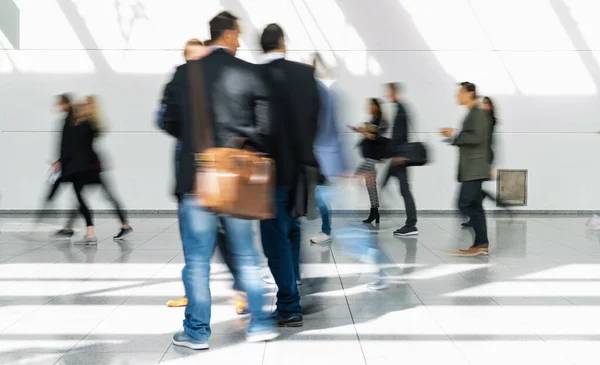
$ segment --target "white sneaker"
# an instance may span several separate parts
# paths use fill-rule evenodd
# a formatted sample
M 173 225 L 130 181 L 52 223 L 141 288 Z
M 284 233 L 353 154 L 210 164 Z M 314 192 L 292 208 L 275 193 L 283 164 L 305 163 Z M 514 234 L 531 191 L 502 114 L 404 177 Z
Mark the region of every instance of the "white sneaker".
M 273 285 L 275 284 L 275 281 L 272 275 L 268 274 L 263 276 L 263 280 L 266 284 Z
M 248 332 L 246 336 L 247 341 L 253 343 L 260 342 L 264 342 L 272 340 L 278 337 L 279 333 L 274 330 L 270 329 L 268 330 L 252 332 Z
M 586 226 L 587 227 L 590 229 L 595 230 L 600 230 L 600 217 L 599 215 L 595 215 L 587 221 Z
M 370 290 L 374 291 L 378 291 L 386 289 L 389 287 L 389 284 L 385 281 L 381 279 L 379 279 L 369 284 L 368 283 L 367 288 Z
M 310 239 L 310 242 L 313 244 L 326 244 L 332 242 L 332 237 L 322 232 L 319 232 L 316 236 Z

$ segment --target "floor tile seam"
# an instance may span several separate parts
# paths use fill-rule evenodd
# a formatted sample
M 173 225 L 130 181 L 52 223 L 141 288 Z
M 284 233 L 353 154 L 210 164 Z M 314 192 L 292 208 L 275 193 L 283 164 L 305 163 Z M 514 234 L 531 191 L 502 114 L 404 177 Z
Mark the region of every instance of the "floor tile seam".
M 264 344 L 262 357 L 261 361 L 261 365 L 264 365 L 266 356 L 267 348 L 268 345 L 270 341 L 265 341 Z M 276 342 L 276 339 L 275 340 Z
M 38 273 L 43 270 L 45 269 L 41 268 L 40 269 L 29 274 L 25 276 L 15 280 L 15 281 L 9 284 L 2 288 L 7 288 L 11 287 L 11 286 L 21 282 L 26 279 Z M 62 260 L 59 260 L 52 263 L 47 263 L 53 265 L 58 263 Z M 62 294 L 61 292 L 59 295 L 53 296 L 52 300 L 49 301 L 51 301 Z M 47 304 L 46 302 L 44 305 Z M 67 290 L 66 288 L 65 291 Z
M 97 328 L 103 324 L 113 313 L 123 306 L 126 301 L 133 297 L 133 293 L 123 299 L 120 304 L 116 305 L 114 309 L 107 314 L 106 317 L 101 320 L 95 327 L 90 330 L 90 332 L 79 341 L 64 354 L 63 357 L 67 355 L 70 351 L 80 343 L 88 338 L 91 333 Z M 177 257 L 177 254 L 173 258 L 166 263 L 159 269 L 157 271 L 152 277 L 148 278 L 142 283 L 140 287 L 145 286 L 148 282 L 156 277 L 156 275 Z M 157 365 L 161 363 L 164 358 L 171 347 L 171 345 L 169 345 L 161 357 L 161 359 L 157 363 Z M 123 256 L 118 256 L 120 257 L 114 260 L 111 264 L 113 264 Z M 163 230 L 150 239 L 155 237 L 164 232 Z M 57 361 L 55 364 L 59 363 Z
M 583 251 L 575 247 L 565 245 L 559 241 L 555 241 L 554 239 L 546 238 L 544 238 L 545 241 L 550 243 L 555 244 L 563 248 L 569 249 L 576 253 L 580 253 L 595 258 L 599 258 L 596 256 L 586 251 Z M 533 253 L 548 260 L 553 261 L 546 257 L 542 255 L 542 252 L 527 251 Z
M 469 271 L 464 271 L 462 272 L 458 272 L 458 274 L 464 278 L 466 280 L 473 285 L 473 287 L 481 286 L 482 285 L 478 283 L 473 281 L 466 276 L 464 275 L 468 272 L 471 272 Z M 500 265 L 505 268 L 509 270 L 513 270 L 511 268 L 504 264 L 500 262 L 498 262 L 490 263 L 488 259 L 487 265 Z M 515 272 L 516 276 L 520 276 L 520 274 Z M 488 296 L 488 298 L 492 298 L 490 297 Z
M 432 249 L 425 245 L 418 239 L 417 240 L 418 244 L 426 249 L 441 260 L 443 263 L 451 265 L 456 263 L 447 261 L 449 258 L 449 256 L 444 255 L 440 252 L 439 254 Z M 436 226 L 451 236 L 453 236 L 438 224 L 426 218 L 431 224 Z M 412 287 L 409 281 L 405 281 L 411 290 L 419 299 L 423 303 L 419 296 L 418 296 Z M 478 284 L 474 283 L 465 276 L 463 272 L 459 272 L 458 274 L 468 281 L 474 285 Z M 509 269 L 511 269 L 507 266 L 499 262 L 497 264 L 504 266 Z
M 583 235 L 569 231 L 559 226 L 555 226 L 543 221 L 539 218 L 533 217 L 529 218 L 529 219 L 538 223 L 545 226 L 554 228 L 566 233 L 582 238 L 588 239 L 589 238 L 584 235 Z
M 424 247 L 443 262 L 448 263 L 444 258 L 448 256 L 442 255 L 442 254 L 441 250 L 439 253 L 435 251 L 427 246 L 419 239 L 417 239 L 417 242 L 423 247 Z M 433 225 L 437 227 L 444 232 L 445 232 L 451 237 L 452 237 L 456 238 L 462 242 L 465 242 L 452 234 L 438 224 L 430 220 L 428 221 Z
M 29 254 L 37 250 L 43 248 L 41 247 L 45 247 L 48 245 L 45 245 L 34 249 L 30 251 L 29 251 L 14 255 L 14 256 L 1 261 L 0 264 L 2 264 L 6 263 L 6 261 L 12 260 L 21 256 L 26 255 L 24 254 Z
M 108 313 L 106 315 L 102 320 L 98 322 L 98 324 L 91 329 L 87 334 L 76 343 L 67 351 L 65 353 L 55 364 L 56 364 L 65 356 L 70 352 L 78 345 L 83 341 L 87 339 L 93 331 L 103 324 L 108 318 L 120 308 L 122 307 L 125 302 L 133 296 L 133 293 L 121 299 L 123 300 L 117 305 Z M 151 279 L 149 278 L 140 286 L 144 286 Z M 112 265 L 123 256 L 119 256 L 116 260 L 111 263 Z M 166 266 L 166 262 L 165 264 L 162 266 Z M 161 233 L 161 232 L 156 235 Z
M 104 269 L 100 268 L 96 269 L 98 270 L 93 271 L 90 275 L 85 278 L 81 279 L 82 283 L 84 281 L 89 281 L 92 277 L 93 276 L 102 270 Z M 112 265 L 122 256 L 119 256 L 112 261 L 106 263 L 106 266 L 110 267 L 110 265 Z M 65 260 L 60 260 L 57 262 L 55 262 L 55 264 L 62 263 L 70 263 L 68 262 L 62 262 Z M 84 251 L 82 250 L 80 250 L 80 251 L 76 253 L 80 253 Z
M 59 361 L 70 352 L 78 345 L 89 337 L 92 332 L 100 326 L 113 314 L 120 308 L 121 308 L 126 301 L 132 297 L 133 297 L 133 293 L 128 296 L 123 298 L 123 300 L 117 305 L 100 320 L 87 334 L 76 343 L 67 351 L 64 354 Z M 59 363 L 57 361 L 55 364 Z M 143 284 L 147 283 L 147 281 Z
M 160 365 L 162 363 L 170 349 L 174 346 L 172 344 L 171 342 L 159 360 L 157 364 L 158 365 Z
M 25 254 L 31 253 L 36 251 L 40 249 L 48 247 L 51 244 L 49 243 L 45 243 L 38 247 L 34 248 L 30 250 L 17 255 L 12 258 L 15 258 L 21 256 Z M 4 243 L 0 243 L 0 247 L 2 244 Z M 17 242 L 16 244 L 18 244 Z
M 107 263 L 106 264 L 107 267 L 103 269 L 104 268 L 99 268 L 88 276 L 84 278 L 83 278 L 78 282 L 90 282 L 90 279 L 96 274 L 105 269 L 109 269 L 111 265 L 115 264 L 122 256 L 119 256 L 112 261 Z M 76 294 L 74 295 L 85 295 L 94 294 L 94 292 L 85 292 Z M 63 292 L 51 300 L 52 301 L 61 296 L 63 296 L 64 292 Z M 59 263 L 63 263 L 64 260 L 58 260 L 60 261 L 53 263 L 55 264 Z M 81 249 L 78 253 L 82 252 L 82 250 Z M 72 295 L 74 294 L 69 294 Z
M 56 298 L 57 297 L 52 297 L 51 299 L 46 302 L 42 304 L 40 304 L 35 308 L 18 319 L 14 321 L 9 325 L 4 328 L 4 329 L 0 331 L 0 335 L 4 334 L 5 331 L 16 325 L 27 317 L 33 314 L 39 310 L 41 308 L 45 306 Z
M 433 319 L 438 326 L 441 331 L 445 334 L 447 338 L 452 344 L 456 350 L 460 353 L 463 358 L 467 363 L 472 364 L 472 363 L 467 356 L 446 331 L 440 322 L 430 309 L 429 306 L 423 303 L 423 305 L 429 314 Z
M 355 334 L 357 340 L 359 344 L 360 349 L 365 365 L 367 364 L 367 360 L 366 356 L 358 330 L 356 326 L 356 321 L 355 321 L 346 291 L 346 289 L 342 280 L 335 256 L 334 252 L 329 248 L 330 253 L 337 272 L 338 278 L 344 294 L 344 298 L 346 302 L 347 307 L 349 311 L 352 324 Z
M 494 299 L 494 297 L 489 297 L 488 295 L 487 299 L 488 298 L 498 305 L 499 306 L 503 308 L 512 307 L 512 305 L 509 305 L 503 304 Z M 531 334 L 537 337 L 545 343 L 547 343 L 547 341 L 539 334 L 534 331 L 531 331 Z M 527 322 L 522 321 L 524 322 L 519 322 L 519 324 L 524 326 L 527 327 L 529 327 L 528 326 Z M 562 298 L 565 299 L 566 301 L 566 298 Z
M 600 256 L 596 256 L 596 255 L 567 246 L 565 246 L 557 242 L 550 240 L 548 240 L 549 242 L 556 243 L 564 247 L 572 249 L 574 252 L 582 254 L 591 258 L 598 259 L 600 258 Z M 564 265 L 564 262 L 558 261 L 557 260 L 557 259 L 550 258 L 546 256 L 541 253 L 531 251 L 527 251 L 540 257 L 552 263 L 553 264 L 560 265 Z
M 449 231 L 439 224 L 429 219 L 425 218 L 428 221 L 433 225 L 437 227 L 442 231 L 449 235 L 449 236 L 454 238 L 462 242 L 469 242 L 462 239 L 462 238 L 456 235 Z
M 383 250 L 380 250 L 384 256 L 393 267 L 393 269 L 398 275 L 398 276 L 402 278 L 403 283 L 407 285 L 407 286 L 414 295 L 418 298 L 421 303 L 422 304 L 423 304 L 419 297 L 410 284 L 408 280 L 405 279 L 404 274 L 405 273 L 401 272 L 399 267 L 398 266 L 399 263 L 387 256 Z
M 567 248 L 579 253 L 589 256 L 593 258 L 600 258 L 600 257 L 585 251 L 580 250 L 575 247 L 565 245 L 560 242 L 550 238 L 543 238 L 547 241 L 565 248 Z M 565 230 L 559 227 L 553 226 L 546 222 L 540 221 L 536 218 L 530 218 L 530 219 L 543 226 L 555 228 L 561 231 L 580 238 L 585 238 L 592 243 L 593 241 L 588 239 L 587 237 L 576 234 Z M 560 263 L 545 257 L 537 253 L 535 254 L 555 263 Z
M 41 304 L 30 312 L 29 312 L 23 317 L 19 319 L 12 323 L 3 330 L 0 333 L 2 333 L 13 326 L 17 324 L 22 320 L 26 318 L 25 317 L 33 314 L 41 308 L 53 301 L 57 298 L 61 296 L 62 293 L 59 294 L 51 296 L 49 296 L 50 298 L 49 300 L 42 304 Z M 28 278 L 37 273 L 43 270 L 41 267 L 40 269 L 24 277 L 23 277 L 8 285 L 5 287 L 9 287 Z M 55 264 L 59 262 L 61 260 L 55 262 L 51 264 Z M 68 290 L 69 289 L 64 289 L 63 293 Z
M 143 242 L 143 243 L 136 247 L 132 249 L 132 252 L 138 249 L 149 242 L 151 240 L 159 236 L 160 234 L 165 233 L 166 230 L 170 228 L 171 227 L 168 227 L 156 233 L 152 236 Z M 134 228 L 134 233 L 132 234 L 135 234 L 135 230 Z M 154 232 L 148 232 L 152 234 Z M 127 240 L 125 239 L 124 241 L 126 242 Z M 132 227 L 133 229 L 133 226 Z

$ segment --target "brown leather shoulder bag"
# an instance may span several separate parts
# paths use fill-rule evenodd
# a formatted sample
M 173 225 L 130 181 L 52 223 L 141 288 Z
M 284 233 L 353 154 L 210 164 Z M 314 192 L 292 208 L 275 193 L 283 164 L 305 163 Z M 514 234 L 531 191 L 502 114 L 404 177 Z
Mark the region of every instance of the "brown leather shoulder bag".
M 254 152 L 243 149 L 246 138 L 236 138 L 229 143 L 238 148 L 218 148 L 214 146 L 214 139 L 213 126 L 206 97 L 202 61 L 195 61 L 188 64 L 188 80 L 190 96 L 190 110 L 192 129 L 194 136 L 196 169 L 195 188 L 195 194 L 198 205 L 217 214 L 233 216 L 244 219 L 266 219 L 273 218 L 275 214 L 274 193 L 274 164 L 272 160 Z

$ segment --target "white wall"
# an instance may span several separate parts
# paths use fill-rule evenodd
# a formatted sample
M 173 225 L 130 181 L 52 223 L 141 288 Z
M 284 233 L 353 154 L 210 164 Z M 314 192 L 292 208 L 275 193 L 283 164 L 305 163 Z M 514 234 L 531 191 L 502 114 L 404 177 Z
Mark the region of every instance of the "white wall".
M 592 0 L 149 0 L 113 1 L 83 0 L 14 0 L 20 12 L 20 44 L 17 50 L 1 31 L 9 25 L 0 23 L 0 179 L 1 209 L 34 209 L 38 206 L 47 168 L 56 148 L 58 123 L 51 106 L 54 95 L 67 91 L 100 94 L 111 130 L 103 142 L 111 159 L 116 187 L 128 209 L 171 209 L 173 140 L 153 128 L 153 116 L 164 82 L 182 57 L 180 48 L 189 37 L 208 38 L 207 20 L 219 11 L 228 8 L 243 19 L 243 47 L 238 56 L 254 62 L 259 56 L 257 40 L 260 29 L 269 22 L 279 22 L 287 32 L 291 59 L 307 61 L 310 53 L 319 49 L 336 69 L 336 75 L 345 94 L 347 117 L 340 124 L 354 124 L 363 120 L 364 98 L 382 94 L 381 83 L 400 80 L 405 84 L 421 140 L 429 141 L 435 161 L 431 166 L 412 169 L 413 188 L 419 210 L 454 209 L 457 150 L 441 143 L 437 132 L 440 127 L 457 126 L 464 111 L 454 104 L 455 82 L 467 80 L 477 83 L 482 93 L 495 97 L 501 119 L 497 138 L 499 167 L 529 169 L 529 206 L 530 210 L 585 210 L 598 208 L 600 194 L 597 162 L 600 68 L 600 25 L 597 21 L 600 4 Z M 362 209 L 369 207 L 365 189 L 350 190 L 344 208 Z M 382 204 L 385 208 L 404 209 L 395 184 L 383 193 Z M 103 209 L 108 206 L 99 198 L 92 206 Z M 348 142 L 356 137 L 347 134 Z

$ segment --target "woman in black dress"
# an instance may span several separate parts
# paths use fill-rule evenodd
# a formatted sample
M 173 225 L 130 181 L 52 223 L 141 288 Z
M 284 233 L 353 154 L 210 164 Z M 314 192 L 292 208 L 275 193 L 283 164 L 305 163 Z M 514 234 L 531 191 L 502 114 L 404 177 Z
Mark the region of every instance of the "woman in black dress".
M 113 205 L 121 223 L 121 230 L 113 239 L 122 239 L 133 231 L 120 205 L 101 176 L 102 163 L 94 147 L 95 139 L 102 134 L 101 122 L 95 97 L 87 96 L 84 103 L 77 106 L 76 117 L 73 127 L 73 158 L 61 168 L 63 176 L 73 182 L 75 193 L 80 206 L 79 211 L 85 217 L 87 230 L 85 235 L 79 244 L 97 244 L 97 240 L 92 219 L 92 214 L 83 195 L 83 188 L 89 185 L 101 185 L 106 197 Z
M 359 144 L 361 147 L 361 151 L 364 158 L 357 170 L 357 174 L 365 177 L 371 207 L 369 217 L 362 223 L 371 223 L 374 221 L 379 224 L 380 219 L 378 194 L 377 189 L 375 164 L 381 160 L 383 144 L 382 138 L 389 125 L 383 116 L 381 104 L 377 98 L 370 98 L 368 104 L 369 112 L 371 119 L 361 127 L 351 127 L 354 131 L 362 134 L 364 138 Z
M 45 211 L 56 196 L 56 194 L 63 183 L 69 182 L 67 178 L 61 173 L 62 166 L 66 164 L 72 159 L 74 151 L 73 148 L 73 130 L 75 121 L 74 112 L 74 107 L 72 103 L 72 97 L 68 94 L 61 94 L 56 97 L 56 108 L 58 112 L 64 114 L 64 120 L 61 133 L 58 158 L 51 166 L 51 172 L 59 174 L 57 179 L 53 182 L 51 187 L 43 202 L 43 205 L 37 218 L 37 223 L 41 222 L 45 215 Z M 60 237 L 72 237 L 73 231 L 68 229 L 62 229 L 54 235 Z M 70 215 L 70 221 L 74 221 L 78 212 L 74 209 Z

